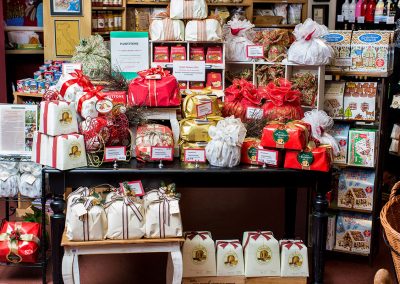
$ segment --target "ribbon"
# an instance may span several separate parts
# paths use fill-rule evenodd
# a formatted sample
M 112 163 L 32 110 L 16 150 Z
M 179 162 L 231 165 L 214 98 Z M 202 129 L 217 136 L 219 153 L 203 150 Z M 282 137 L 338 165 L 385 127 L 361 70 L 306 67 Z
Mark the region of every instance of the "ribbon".
M 305 37 L 306 42 L 307 41 L 311 40 L 314 33 L 315 33 L 316 29 L 315 29 Z
M 35 242 L 38 246 L 40 242 L 40 241 L 37 236 L 36 236 L 32 234 L 23 234 L 22 231 L 22 222 L 15 222 L 14 229 L 9 233 L 4 233 L 0 234 L 0 241 L 8 241 L 8 247 L 10 251 L 6 258 L 9 262 L 14 263 L 18 263 L 22 261 L 23 259 L 18 253 L 18 242 L 20 241 Z M 11 258 L 11 255 L 16 255 L 19 259 Z
M 258 106 L 261 102 L 261 98 L 258 94 L 256 89 L 253 84 L 244 79 L 234 79 L 231 86 L 229 87 L 225 90 L 225 94 L 227 97 L 227 101 L 230 102 L 240 102 L 244 99 L 245 99 L 252 103 Z
M 301 241 L 297 241 L 286 240 L 282 241 L 280 245 L 285 247 L 288 249 L 289 249 L 294 245 L 298 247 L 300 251 L 304 246 L 305 246 L 303 242 Z
M 41 161 L 41 144 L 42 134 L 38 132 L 37 134 L 36 149 L 36 161 L 34 162 L 40 163 Z
M 231 245 L 236 249 L 240 244 L 240 242 L 238 241 L 218 241 L 217 244 L 217 246 L 219 246 L 223 248 L 224 250 L 226 246 Z
M 273 233 L 270 231 L 258 231 L 254 232 L 249 232 L 247 236 L 247 238 L 245 244 L 243 248 L 244 249 L 246 248 L 251 238 L 256 241 L 260 236 L 263 236 L 267 241 L 271 239 L 272 236 L 273 238 Z
M 173 21 L 171 20 L 172 19 L 166 18 L 162 20 L 162 23 L 164 31 L 164 40 L 168 41 L 169 40 L 174 40 L 174 32 Z
M 183 0 L 183 18 L 186 19 L 193 19 L 194 1 L 192 0 Z
M 144 79 L 145 79 L 146 76 L 155 75 L 161 75 L 161 77 L 165 77 L 170 76 L 170 72 L 168 70 L 164 70 L 159 64 L 157 67 L 154 67 L 146 70 L 140 71 L 139 70 L 138 75 Z
M 63 138 L 67 140 L 72 136 L 78 138 L 79 138 L 79 134 L 64 134 L 66 135 L 61 135 L 53 137 L 52 136 L 53 141 L 52 148 L 52 167 L 55 168 L 56 168 L 57 164 L 57 154 L 58 140 L 59 138 Z
M 275 82 L 271 82 L 265 87 L 259 89 L 263 96 L 265 98 L 269 100 L 276 106 L 282 106 L 286 103 L 292 103 L 292 102 L 300 104 L 300 99 L 301 95 L 300 91 L 292 89 L 292 83 L 284 78 L 280 78 L 276 80 L 277 84 Z
M 106 95 L 100 93 L 103 88 L 102 86 L 97 86 L 91 88 L 86 91 L 86 94 L 81 97 L 80 98 L 78 102 L 77 111 L 79 113 L 81 113 L 82 107 L 84 101 L 89 100 L 94 97 L 95 97 L 99 100 L 105 99 Z
M 86 91 L 88 89 L 93 88 L 93 84 L 90 82 L 89 78 L 84 75 L 83 74 L 82 70 L 75 69 L 75 73 L 68 74 L 74 78 L 69 80 L 65 82 L 64 82 L 60 90 L 60 93 L 63 98 L 66 92 L 69 87 L 75 84 L 77 84 L 83 88 L 83 91 Z
M 237 36 L 239 32 L 245 29 L 246 28 L 231 28 L 230 31 L 231 29 L 231 34 L 235 36 Z
M 83 198 L 83 205 L 86 211 L 86 213 L 78 218 L 82 221 L 84 241 L 89 241 L 90 239 L 89 221 L 88 212 L 95 206 L 99 205 L 100 201 L 97 200 L 99 199 L 91 198 Z M 73 204 L 70 206 L 72 207 L 80 203 L 82 203 L 82 198 L 80 197 L 76 199 L 75 199 Z
M 199 20 L 197 22 L 197 41 L 207 41 L 206 23 L 206 20 L 203 21 Z
M 190 239 L 188 240 L 193 240 L 194 237 L 198 235 L 199 236 L 204 240 L 208 237 L 209 237 L 209 233 L 207 232 L 193 231 L 186 233 L 186 238 Z

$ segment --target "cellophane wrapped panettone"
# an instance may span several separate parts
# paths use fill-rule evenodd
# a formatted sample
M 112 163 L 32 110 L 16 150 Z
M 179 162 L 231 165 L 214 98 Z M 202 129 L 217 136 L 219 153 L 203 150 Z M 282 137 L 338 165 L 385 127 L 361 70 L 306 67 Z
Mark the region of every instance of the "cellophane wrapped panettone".
M 78 62 L 82 64 L 82 69 L 84 74 L 89 77 L 93 80 L 99 80 L 103 79 L 105 74 L 109 74 L 111 71 L 111 55 L 110 51 L 105 44 L 103 37 L 99 35 L 93 35 L 86 39 L 81 40 L 80 44 L 76 47 L 76 51 L 72 59 L 73 62 Z
M 291 82 L 283 78 L 279 78 L 273 82 L 271 82 L 265 87 L 258 88 L 260 93 L 267 101 L 263 106 L 264 112 L 264 116 L 270 121 L 274 120 L 275 121 L 286 122 L 290 120 L 297 120 L 301 119 L 304 115 L 300 102 L 301 93 L 297 90 L 293 90 Z
M 284 29 L 275 29 L 271 30 L 265 30 L 257 32 L 253 41 L 256 44 L 262 45 L 264 48 L 264 56 L 265 60 L 272 62 L 280 62 L 287 57 L 287 50 L 290 45 L 294 40 L 294 38 L 291 31 Z

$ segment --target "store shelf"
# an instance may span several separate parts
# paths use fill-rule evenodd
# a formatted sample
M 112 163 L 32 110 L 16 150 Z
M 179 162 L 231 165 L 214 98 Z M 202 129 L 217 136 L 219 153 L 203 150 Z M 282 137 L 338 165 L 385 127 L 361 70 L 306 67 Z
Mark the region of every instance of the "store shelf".
M 258 28 L 287 28 L 294 29 L 296 25 L 282 24 L 255 24 L 255 27 Z
M 35 93 L 31 93 L 17 92 L 12 93 L 15 95 L 13 96 L 26 97 L 32 97 L 37 98 L 41 98 L 44 96 L 41 94 Z
M 244 7 L 248 7 L 252 5 L 248 3 L 207 3 L 208 6 L 231 6 Z
M 110 35 L 110 31 L 105 31 L 107 32 L 92 32 L 93 35 L 97 34 L 100 35 L 104 36 L 105 35 Z
M 128 0 L 127 3 L 127 5 L 149 5 L 162 6 L 166 6 L 170 3 L 168 2 L 154 2 L 156 1 L 152 2 L 147 1 L 145 2 L 146 1 L 141 2 L 135 1 L 130 1 Z
M 389 154 L 393 156 L 400 157 L 400 154 L 395 152 L 390 152 L 389 150 Z
M 336 204 L 331 204 L 331 207 L 330 205 L 329 210 L 336 211 L 343 211 L 352 212 L 368 214 L 372 214 L 372 211 L 370 210 L 366 210 L 351 208 L 337 207 Z
M 123 11 L 126 9 L 123 7 L 92 7 L 92 10 L 95 11 Z
M 256 0 L 252 2 L 255 4 L 259 4 L 270 3 L 280 3 L 297 4 L 304 4 L 308 2 L 304 0 Z
M 377 77 L 375 78 L 384 77 L 388 77 L 393 74 L 393 70 L 389 72 L 367 72 L 349 71 L 326 71 L 326 74 L 342 76 L 351 76 L 370 77 Z
M 21 49 L 17 50 L 6 50 L 5 53 L 11 55 L 22 55 L 26 54 L 30 55 L 35 54 L 44 54 L 44 49 Z
M 352 255 L 364 257 L 369 257 L 369 254 L 364 254 L 356 252 L 348 251 L 343 251 L 335 249 L 334 249 L 330 251 L 327 250 L 327 252 L 330 252 L 338 254 L 348 255 Z
M 206 63 L 205 65 L 205 69 L 208 70 L 221 70 L 225 69 L 223 63 L 219 64 L 214 64 Z M 151 65 L 152 68 L 159 66 L 160 66 L 163 68 L 173 68 L 173 63 L 171 62 L 152 62 Z
M 25 26 L 6 26 L 4 29 L 5 32 L 12 31 L 28 31 L 43 32 L 43 27 Z

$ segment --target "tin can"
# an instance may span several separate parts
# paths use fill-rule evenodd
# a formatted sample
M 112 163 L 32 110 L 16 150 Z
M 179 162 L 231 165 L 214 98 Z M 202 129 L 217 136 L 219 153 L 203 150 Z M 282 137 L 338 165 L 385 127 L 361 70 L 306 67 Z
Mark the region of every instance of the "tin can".
M 30 80 L 30 85 L 29 83 L 30 87 L 30 93 L 36 93 L 38 92 L 38 88 L 36 80 Z
M 25 79 L 20 79 L 22 80 L 17 80 L 16 85 L 17 83 L 17 92 L 24 92 L 24 83 Z
M 45 65 L 43 65 L 39 67 L 39 70 L 43 72 L 47 71 L 47 66 Z
M 54 81 L 57 82 L 58 82 L 58 81 L 62 75 L 62 72 L 58 71 L 54 73 Z
M 35 72 L 34 73 L 34 79 L 39 80 L 43 78 L 42 73 L 41 71 L 37 71 Z
M 45 90 L 48 90 L 50 88 L 51 84 L 50 82 L 45 80 Z
M 44 72 L 44 79 L 48 81 L 53 81 L 54 79 L 54 75 L 53 71 L 48 71 Z
M 47 60 L 43 63 L 47 65 L 52 65 L 53 63 L 53 61 L 51 60 Z
M 45 80 L 38 80 L 37 83 L 37 92 L 40 94 L 44 94 L 46 91 Z
M 30 93 L 30 80 L 32 79 L 25 79 L 24 82 L 24 86 L 23 91 L 26 93 Z

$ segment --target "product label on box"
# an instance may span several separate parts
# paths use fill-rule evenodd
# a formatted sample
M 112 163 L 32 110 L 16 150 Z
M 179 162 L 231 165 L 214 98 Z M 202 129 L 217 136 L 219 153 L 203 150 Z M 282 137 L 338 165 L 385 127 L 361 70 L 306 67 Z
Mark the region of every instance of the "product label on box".
M 179 81 L 183 81 L 202 82 L 206 80 L 205 71 L 205 61 L 174 61 L 173 64 L 173 74 L 176 78 Z
M 247 45 L 246 48 L 246 53 L 248 58 L 263 58 L 264 56 L 264 47 L 261 45 Z
M 247 107 L 246 114 L 246 118 L 249 119 L 262 119 L 263 115 L 263 109 L 259 108 L 251 107 Z
M 289 139 L 289 135 L 287 131 L 285 129 L 281 130 L 280 131 L 279 129 L 274 131 L 273 136 L 274 141 L 278 144 L 276 145 L 282 145 L 286 143 Z
M 212 102 L 210 101 L 208 102 L 202 103 L 196 106 L 197 110 L 197 117 L 203 117 L 207 115 L 212 114 Z
M 98 112 L 102 114 L 106 114 L 110 112 L 112 110 L 113 106 L 113 102 L 107 99 L 104 99 L 102 100 L 97 101 L 95 107 Z
M 314 161 L 314 157 L 312 153 L 310 152 L 300 152 L 297 157 L 298 162 L 302 165 L 303 168 L 309 168 L 313 162 Z
M 352 65 L 352 61 L 351 57 L 347 57 L 343 58 L 335 58 L 335 66 L 342 67 L 351 67 Z
M 192 162 L 205 163 L 206 161 L 205 149 L 185 149 L 184 152 L 184 161 L 187 162 Z
M 155 147 L 151 147 L 151 160 L 158 160 L 156 161 L 165 160 L 173 160 L 173 148 L 171 147 L 153 146 Z
M 126 160 L 126 146 L 108 146 L 110 147 L 105 147 L 104 155 L 104 159 L 106 162 L 113 161 L 117 160 L 122 161 Z
M 277 151 L 258 149 L 257 150 L 257 162 L 264 164 L 277 166 L 278 165 L 278 161 L 277 158 L 278 154 Z
M 144 196 L 145 192 L 141 181 L 129 181 L 131 182 L 127 182 L 127 185 L 131 191 L 135 193 L 135 196 Z M 124 190 L 124 186 L 123 183 L 120 183 L 120 186 L 121 190 Z
M 32 185 L 36 180 L 36 177 L 34 176 L 35 175 L 29 174 L 27 178 L 25 180 L 28 184 Z

